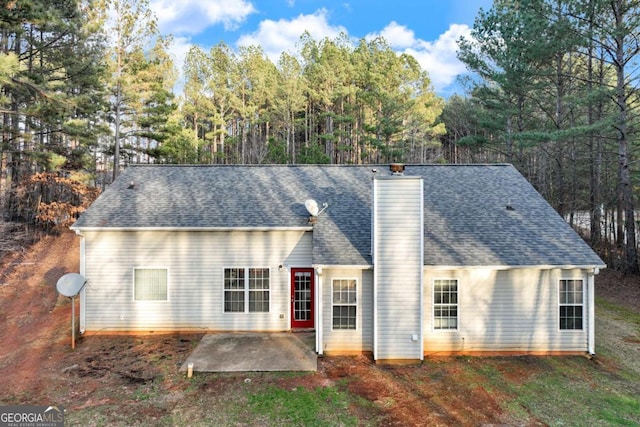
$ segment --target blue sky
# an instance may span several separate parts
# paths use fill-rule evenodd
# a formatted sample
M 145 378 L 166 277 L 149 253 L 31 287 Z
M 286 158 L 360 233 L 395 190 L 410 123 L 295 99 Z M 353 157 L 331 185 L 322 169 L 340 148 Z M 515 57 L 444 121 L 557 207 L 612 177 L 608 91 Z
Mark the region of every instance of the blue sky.
M 465 68 L 456 58 L 457 41 L 459 37 L 468 34 L 479 8 L 489 9 L 493 0 L 179 0 L 151 0 L 150 6 L 157 16 L 162 34 L 174 35 L 173 53 L 179 66 L 190 46 L 196 44 L 207 50 L 212 46 L 222 41 L 234 48 L 243 45 L 261 45 L 268 56 L 275 62 L 283 51 L 295 51 L 295 46 L 304 30 L 309 31 L 314 39 L 333 38 L 343 32 L 355 40 L 383 35 L 395 51 L 408 53 L 414 56 L 429 74 L 434 88 L 438 94 L 447 97 L 462 90 L 455 83 L 456 76 L 465 72 Z

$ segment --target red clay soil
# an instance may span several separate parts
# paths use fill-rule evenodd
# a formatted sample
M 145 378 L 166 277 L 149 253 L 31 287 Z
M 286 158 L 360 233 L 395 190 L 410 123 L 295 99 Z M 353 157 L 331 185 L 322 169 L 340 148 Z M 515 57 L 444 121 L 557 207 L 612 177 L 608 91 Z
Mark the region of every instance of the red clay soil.
M 46 375 L 42 372 L 46 367 L 63 361 L 68 350 L 70 327 L 69 299 L 58 297 L 55 287 L 58 279 L 64 274 L 78 271 L 79 261 L 78 238 L 72 233 L 65 233 L 58 237 L 46 236 L 29 249 L 12 253 L 3 260 L 0 270 L 0 322 L 3 326 L 0 330 L 0 341 L 2 345 L 0 364 L 0 377 L 3 383 L 3 389 L 16 394 L 25 393 L 39 394 L 42 389 L 47 387 Z M 1 396 L 0 400 L 5 400 L 6 396 Z
M 79 238 L 69 231 L 57 236 L 47 236 L 26 250 L 16 251 L 5 257 L 0 265 L 0 379 L 0 404 L 62 405 L 73 411 L 113 403 L 126 415 L 138 420 L 161 415 L 162 409 L 141 406 L 133 397 L 129 400 L 107 393 L 103 390 L 123 390 L 161 378 L 163 390 L 168 395 L 185 387 L 177 370 L 200 335 L 94 336 L 80 338 L 75 352 L 70 347 L 70 299 L 58 295 L 55 289 L 56 282 L 63 274 L 79 271 Z M 504 420 L 496 392 L 488 393 L 480 384 L 469 390 L 469 384 L 476 383 L 459 363 L 449 363 L 447 358 L 426 360 L 427 367 L 384 367 L 373 364 L 369 358 L 363 357 L 334 357 L 320 359 L 318 373 L 301 376 L 284 376 L 275 380 L 279 386 L 312 388 L 340 384 L 351 393 L 372 402 L 372 406 L 351 407 L 351 411 L 364 423 L 370 422 L 385 425 L 427 425 L 432 426 L 502 424 Z M 639 277 L 623 276 L 614 272 L 603 272 L 596 280 L 597 294 L 640 310 Z M 525 363 L 521 372 L 507 371 L 505 375 L 523 379 L 528 376 Z M 209 392 L 225 390 L 225 377 L 220 377 Z M 147 362 L 158 359 L 166 363 L 158 365 Z M 452 382 L 451 377 L 466 380 Z

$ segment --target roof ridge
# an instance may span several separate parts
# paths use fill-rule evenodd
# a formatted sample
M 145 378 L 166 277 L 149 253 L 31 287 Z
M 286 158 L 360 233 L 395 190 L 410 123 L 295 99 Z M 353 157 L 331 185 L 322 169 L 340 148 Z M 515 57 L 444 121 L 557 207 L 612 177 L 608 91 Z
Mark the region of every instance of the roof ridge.
M 130 164 L 125 168 L 191 168 L 230 168 L 235 167 L 258 168 L 296 168 L 317 167 L 340 168 L 356 168 L 379 167 L 388 167 L 389 163 L 373 163 L 369 164 Z M 509 163 L 415 163 L 406 163 L 405 167 L 464 167 L 513 166 Z

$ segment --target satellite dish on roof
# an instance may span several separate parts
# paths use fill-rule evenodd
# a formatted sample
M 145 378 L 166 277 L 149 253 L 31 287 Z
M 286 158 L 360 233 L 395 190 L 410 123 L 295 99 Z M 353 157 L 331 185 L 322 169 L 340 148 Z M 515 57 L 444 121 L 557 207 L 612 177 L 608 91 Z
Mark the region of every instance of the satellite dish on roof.
M 324 202 L 321 209 L 316 201 L 312 199 L 307 199 L 305 202 L 305 207 L 310 215 L 309 222 L 314 224 L 317 220 L 317 218 L 328 206 L 328 202 Z
M 85 284 L 86 280 L 83 276 L 77 273 L 69 273 L 62 276 L 57 282 L 56 286 L 57 290 L 61 295 L 69 297 L 75 297 L 80 291 Z
M 305 207 L 309 213 L 309 214 L 313 216 L 317 216 L 319 213 L 319 207 L 316 201 L 312 199 L 309 199 L 305 201 Z

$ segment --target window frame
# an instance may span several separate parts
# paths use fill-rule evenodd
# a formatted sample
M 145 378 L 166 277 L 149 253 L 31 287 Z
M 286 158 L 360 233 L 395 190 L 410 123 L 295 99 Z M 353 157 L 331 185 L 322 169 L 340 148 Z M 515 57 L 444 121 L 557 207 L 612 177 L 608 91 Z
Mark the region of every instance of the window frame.
M 247 289 L 246 292 L 246 297 L 247 313 L 270 313 L 271 301 L 271 272 L 270 268 L 260 267 L 248 267 L 245 281 Z M 252 302 L 251 297 L 251 293 L 257 294 L 259 293 L 267 295 L 266 304 L 266 310 L 251 310 L 251 306 Z M 264 273 L 266 270 L 266 281 L 267 287 L 256 287 L 252 288 L 252 283 L 265 283 Z M 251 277 L 251 270 L 261 270 L 262 272 L 260 277 Z M 254 305 L 258 305 L 258 300 L 253 300 Z M 259 304 L 264 304 L 264 299 L 262 299 Z
M 138 266 L 132 268 L 132 301 L 136 303 L 166 303 L 170 301 L 170 275 L 169 268 L 165 267 L 151 266 Z M 136 270 L 164 270 L 166 275 L 165 281 L 166 293 L 166 299 L 136 299 Z
M 560 277 L 557 282 L 557 309 L 556 311 L 557 319 L 556 323 L 558 331 L 562 333 L 576 333 L 574 332 L 582 333 L 586 331 L 585 322 L 586 318 L 585 307 L 585 292 L 586 294 L 585 281 L 583 278 L 567 277 Z M 581 328 L 562 328 L 562 322 L 563 316 L 561 315 L 562 307 L 580 307 L 581 311 L 580 320 L 581 324 Z M 580 282 L 581 287 L 580 291 L 581 295 L 581 300 L 579 303 L 573 302 L 570 303 L 566 302 L 562 302 L 561 282 L 575 282 Z M 568 319 L 568 315 L 564 317 Z M 576 319 L 575 315 L 572 319 Z
M 246 299 L 247 301 L 246 290 L 246 280 L 247 272 L 245 267 L 224 267 L 222 275 L 222 300 L 222 305 L 223 313 L 227 314 L 234 313 L 245 313 L 247 310 Z M 226 311 L 227 301 L 226 297 L 228 293 L 238 294 L 242 295 L 242 311 Z M 234 288 L 229 288 L 228 290 L 226 286 L 227 282 L 227 270 L 235 270 L 242 271 L 242 277 L 241 279 L 242 287 Z M 233 299 L 230 303 L 236 302 Z
M 459 296 L 460 292 L 460 280 L 455 277 L 438 277 L 432 279 L 432 293 L 431 300 L 432 304 L 431 317 L 431 328 L 433 332 L 442 333 L 459 332 L 460 328 L 460 300 Z M 454 281 L 456 285 L 456 300 L 455 304 L 436 303 L 436 282 L 448 281 L 449 282 Z M 436 318 L 441 316 L 436 316 L 436 308 L 441 307 L 446 305 L 449 306 L 455 306 L 456 310 L 456 328 L 448 328 L 436 327 Z
M 222 270 L 222 310 L 223 314 L 258 314 L 271 313 L 272 291 L 272 276 L 270 267 L 264 267 L 254 266 L 250 267 L 226 266 Z M 244 276 L 242 279 L 243 289 L 226 289 L 226 274 L 227 270 L 240 270 L 244 272 Z M 227 292 L 242 292 L 243 298 L 243 311 L 226 311 L 226 298 Z M 268 294 L 266 311 L 251 311 L 251 292 L 257 293 L 259 292 Z M 250 276 L 251 270 L 262 270 L 267 272 L 267 288 L 251 288 L 252 279 L 260 279 L 264 284 L 264 277 L 256 278 Z
M 334 332 L 351 332 L 359 330 L 359 324 L 358 319 L 359 311 L 359 290 L 358 279 L 353 277 L 333 277 L 331 280 L 331 294 L 330 298 L 331 302 L 331 310 L 330 314 L 331 318 L 331 330 Z M 354 293 L 355 301 L 352 303 L 342 303 L 336 304 L 334 300 L 334 294 L 335 296 L 334 287 L 336 281 L 343 282 L 341 281 L 349 282 L 353 281 L 355 288 Z M 336 328 L 334 321 L 334 307 L 355 307 L 354 322 L 354 328 Z

